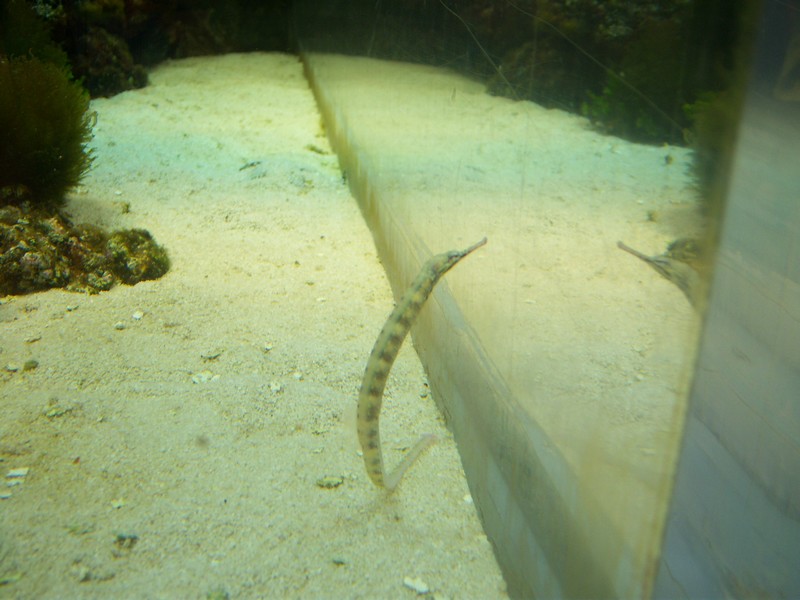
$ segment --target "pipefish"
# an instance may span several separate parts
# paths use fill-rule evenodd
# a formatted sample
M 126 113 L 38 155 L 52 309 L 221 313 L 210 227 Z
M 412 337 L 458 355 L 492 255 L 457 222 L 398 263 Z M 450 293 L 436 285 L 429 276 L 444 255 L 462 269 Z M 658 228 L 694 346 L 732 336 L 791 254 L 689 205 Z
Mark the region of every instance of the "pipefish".
M 379 431 L 379 418 L 385 386 L 392 366 L 411 327 L 437 282 L 464 257 L 488 242 L 486 237 L 463 251 L 451 251 L 433 256 L 422 266 L 421 271 L 406 291 L 386 321 L 369 356 L 359 394 L 357 413 L 357 431 L 368 476 L 376 486 L 385 488 L 390 491 L 395 489 L 403 475 L 421 453 L 436 440 L 432 434 L 423 435 L 392 472 L 387 474 L 384 468 Z
M 704 293 L 702 277 L 693 267 L 681 260 L 671 257 L 669 251 L 663 254 L 655 256 L 648 256 L 628 246 L 619 240 L 616 245 L 621 249 L 633 255 L 649 265 L 666 279 L 674 283 L 682 291 L 693 307 L 698 308 Z

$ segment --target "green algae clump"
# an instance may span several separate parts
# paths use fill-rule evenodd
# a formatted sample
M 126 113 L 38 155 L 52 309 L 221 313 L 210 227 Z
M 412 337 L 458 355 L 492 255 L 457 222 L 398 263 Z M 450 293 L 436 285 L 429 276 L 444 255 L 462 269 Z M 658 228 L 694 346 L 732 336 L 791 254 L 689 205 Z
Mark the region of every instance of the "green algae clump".
M 31 199 L 35 204 L 47 207 L 63 206 L 66 192 L 78 184 L 91 165 L 91 156 L 85 147 L 91 138 L 92 114 L 88 113 L 89 97 L 78 83 L 71 81 L 64 68 L 35 58 L 11 58 L 0 55 L 0 184 L 0 204 L 13 203 L 16 196 L 23 195 Z

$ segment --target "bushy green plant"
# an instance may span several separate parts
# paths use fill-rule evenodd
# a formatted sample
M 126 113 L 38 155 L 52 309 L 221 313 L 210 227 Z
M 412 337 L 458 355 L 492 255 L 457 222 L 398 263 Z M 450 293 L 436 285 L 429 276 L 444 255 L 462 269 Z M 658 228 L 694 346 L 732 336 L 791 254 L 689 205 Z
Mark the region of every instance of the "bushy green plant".
M 684 18 L 643 24 L 637 35 L 628 41 L 622 50 L 623 54 L 616 69 L 607 71 L 606 84 L 600 94 L 588 93 L 588 99 L 582 106 L 582 112 L 604 131 L 625 138 L 647 143 L 680 142 L 687 123 L 680 108 L 684 101 L 686 91 L 684 58 L 679 50 L 685 46 L 686 26 Z
M 88 113 L 89 97 L 79 84 L 71 80 L 63 67 L 34 58 L 11 58 L 0 56 L 0 173 L 0 203 L 7 203 L 11 197 L 21 195 L 8 192 L 21 187 L 28 193 L 22 194 L 38 205 L 56 207 L 63 205 L 65 192 L 77 185 L 90 166 L 91 157 L 85 146 L 91 138 L 92 114 Z
M 708 92 L 703 94 L 693 103 L 684 105 L 684 111 L 694 126 L 686 139 L 694 151 L 691 172 L 700 192 L 700 196 L 705 211 L 710 214 L 719 214 L 730 170 L 743 94 L 742 86 L 735 86 L 728 90 L 716 93 Z
M 34 57 L 46 62 L 51 63 L 65 70 L 69 69 L 68 58 L 65 52 L 56 44 L 51 39 L 49 27 L 24 0 L 0 0 L 0 54 L 11 58 L 22 57 Z
M 624 138 L 646 142 L 662 142 L 668 140 L 672 141 L 669 131 L 664 126 L 665 119 L 659 119 L 657 115 L 632 88 L 626 87 L 619 78 L 610 78 L 600 95 L 588 92 L 588 98 L 581 106 L 581 113 L 587 117 L 601 130 Z

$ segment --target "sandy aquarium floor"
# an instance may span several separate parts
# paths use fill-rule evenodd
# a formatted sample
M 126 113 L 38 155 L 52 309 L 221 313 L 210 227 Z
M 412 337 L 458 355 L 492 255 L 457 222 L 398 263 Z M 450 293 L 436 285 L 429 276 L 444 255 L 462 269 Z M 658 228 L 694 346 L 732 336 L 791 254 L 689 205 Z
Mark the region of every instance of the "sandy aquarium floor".
M 284 55 L 229 56 L 170 62 L 153 71 L 149 87 L 96 102 L 95 167 L 67 204 L 73 219 L 112 228 L 146 228 L 169 250 L 173 269 L 162 279 L 91 296 L 53 291 L 0 300 L 0 598 L 413 598 L 424 587 L 446 598 L 504 598 L 504 585 L 468 493 L 456 449 L 428 394 L 423 371 L 411 347 L 404 347 L 388 385 L 381 428 L 391 467 L 421 433 L 433 432 L 442 439 L 421 458 L 392 496 L 375 488 L 366 477 L 355 440 L 354 403 L 368 354 L 393 301 L 368 231 L 332 155 L 298 59 Z M 33 358 L 36 369 L 18 368 Z

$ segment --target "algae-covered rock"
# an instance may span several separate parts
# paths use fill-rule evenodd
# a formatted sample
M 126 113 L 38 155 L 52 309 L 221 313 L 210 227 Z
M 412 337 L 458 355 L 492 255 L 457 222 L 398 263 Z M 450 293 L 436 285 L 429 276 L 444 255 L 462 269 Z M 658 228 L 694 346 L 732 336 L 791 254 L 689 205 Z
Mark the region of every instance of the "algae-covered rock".
M 155 279 L 160 277 L 169 270 L 169 261 L 166 250 L 156 244 L 149 232 L 141 229 L 115 231 L 110 236 L 106 244 L 106 254 L 110 262 L 110 266 L 114 273 L 121 282 L 131 285 L 145 279 Z
M 126 90 L 141 88 L 147 85 L 148 78 L 145 68 L 135 62 L 127 43 L 123 38 L 100 27 L 92 26 L 79 38 L 79 46 L 87 50 L 73 57 L 75 74 L 79 76 L 93 97 L 109 97 Z
M 27 202 L 22 205 L 0 207 L 0 295 L 29 293 L 54 288 L 64 288 L 71 291 L 94 293 L 110 289 L 119 282 L 131 285 L 143 280 L 159 278 L 169 270 L 169 261 L 166 251 L 155 242 L 149 232 L 140 229 L 115 231 L 109 234 L 97 227 L 89 225 L 74 225 L 63 213 L 48 214 L 38 210 L 29 210 Z

